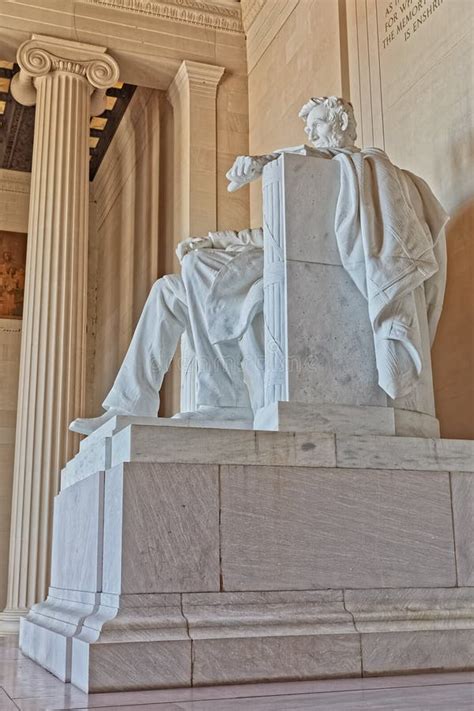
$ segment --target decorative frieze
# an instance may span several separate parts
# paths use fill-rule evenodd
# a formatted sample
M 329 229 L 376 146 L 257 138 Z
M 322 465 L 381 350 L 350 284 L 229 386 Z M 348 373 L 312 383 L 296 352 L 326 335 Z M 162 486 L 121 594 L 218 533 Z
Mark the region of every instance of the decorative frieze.
M 0 192 L 9 192 L 25 194 L 29 194 L 30 190 L 30 175 L 24 172 L 0 169 Z
M 156 17 L 162 19 L 196 25 L 221 31 L 242 34 L 243 30 L 240 5 L 236 2 L 214 4 L 197 0 L 88 0 L 90 4 L 99 5 Z
M 242 22 L 245 32 L 247 32 L 260 12 L 268 0 L 241 0 L 242 10 Z

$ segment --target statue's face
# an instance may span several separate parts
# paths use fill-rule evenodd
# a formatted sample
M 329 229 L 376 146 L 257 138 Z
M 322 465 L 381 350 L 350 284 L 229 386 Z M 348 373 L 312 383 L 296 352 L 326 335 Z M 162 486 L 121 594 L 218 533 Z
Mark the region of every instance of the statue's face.
M 319 105 L 310 111 L 307 117 L 305 131 L 311 142 L 317 147 L 327 147 L 335 145 L 333 140 L 335 125 L 335 121 L 330 121 L 328 115 L 327 109 L 323 105 Z

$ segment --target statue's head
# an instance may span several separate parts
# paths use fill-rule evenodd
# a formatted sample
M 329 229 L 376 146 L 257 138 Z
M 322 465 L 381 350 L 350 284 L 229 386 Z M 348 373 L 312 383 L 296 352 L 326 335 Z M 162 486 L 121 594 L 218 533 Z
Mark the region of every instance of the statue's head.
M 300 110 L 299 115 L 306 123 L 305 131 L 309 139 L 316 148 L 342 148 L 354 146 L 357 137 L 356 130 L 356 123 L 352 105 L 343 98 L 332 96 L 311 98 Z

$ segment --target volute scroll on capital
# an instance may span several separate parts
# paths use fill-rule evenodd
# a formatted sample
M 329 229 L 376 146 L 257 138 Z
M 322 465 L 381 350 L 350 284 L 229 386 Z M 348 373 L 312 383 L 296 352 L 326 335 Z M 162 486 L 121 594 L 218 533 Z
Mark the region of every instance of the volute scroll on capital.
M 90 86 L 93 93 L 92 98 L 92 113 L 100 113 L 103 109 L 103 98 L 105 91 L 116 83 L 119 78 L 119 68 L 117 62 L 111 56 L 106 53 L 106 48 L 97 46 L 38 35 L 34 35 L 30 39 L 21 44 L 17 52 L 17 61 L 21 70 L 12 78 L 12 94 L 19 103 L 26 105 L 34 105 L 36 101 L 35 80 L 56 71 L 70 73 L 84 77 Z

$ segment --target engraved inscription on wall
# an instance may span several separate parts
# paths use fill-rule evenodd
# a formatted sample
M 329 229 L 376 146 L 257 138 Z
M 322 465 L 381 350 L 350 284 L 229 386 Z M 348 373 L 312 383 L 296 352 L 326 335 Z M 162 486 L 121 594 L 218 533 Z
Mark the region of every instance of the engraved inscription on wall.
M 26 234 L 0 231 L 0 318 L 9 318 L 22 319 L 25 274 L 26 256 Z
M 433 15 L 443 3 L 444 0 L 385 0 L 382 10 L 381 21 L 382 27 L 381 48 L 385 49 L 391 45 L 394 41 L 401 41 L 405 42 L 411 40 L 425 23 L 430 20 Z

